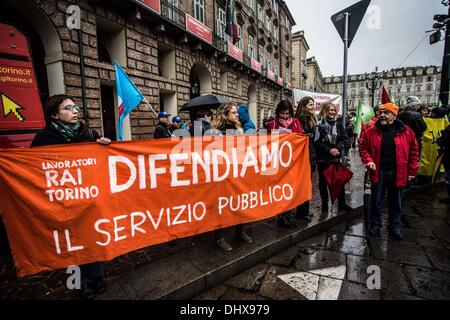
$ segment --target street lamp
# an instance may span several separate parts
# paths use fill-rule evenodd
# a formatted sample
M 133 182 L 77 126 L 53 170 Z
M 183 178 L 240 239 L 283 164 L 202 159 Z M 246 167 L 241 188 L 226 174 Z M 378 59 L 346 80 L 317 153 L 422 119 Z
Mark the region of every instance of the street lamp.
M 382 76 L 379 75 L 378 71 L 378 67 L 376 67 L 374 72 L 370 73 L 367 77 L 369 81 L 366 80 L 366 87 L 370 92 L 371 90 L 372 105 L 371 103 L 373 109 L 374 107 L 374 99 L 375 91 L 380 89 L 382 84 Z

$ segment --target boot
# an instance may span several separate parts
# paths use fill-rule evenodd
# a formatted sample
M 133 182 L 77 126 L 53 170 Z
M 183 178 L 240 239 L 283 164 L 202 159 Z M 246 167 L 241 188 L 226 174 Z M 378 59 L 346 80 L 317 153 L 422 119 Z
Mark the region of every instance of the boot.
M 353 211 L 353 208 L 348 205 L 345 203 L 339 203 L 338 205 L 338 209 L 344 211 L 349 212 Z
M 80 293 L 81 298 L 86 300 L 90 300 L 94 299 L 95 295 L 95 293 L 91 285 L 90 281 L 87 281 L 83 284 L 82 285 Z
M 283 214 L 279 214 L 277 217 L 277 222 L 279 226 L 286 228 L 291 229 L 296 227 L 288 218 L 284 212 Z
M 322 202 L 322 206 L 321 206 L 323 214 L 324 213 L 328 213 L 329 211 L 328 202 Z
M 217 240 L 217 244 L 223 251 L 228 252 L 232 251 L 232 247 L 231 246 L 224 238 L 221 238 Z
M 106 285 L 106 283 L 103 277 L 97 277 L 92 279 L 92 287 L 93 291 L 97 294 L 100 294 L 105 292 L 107 288 Z
M 251 244 L 253 241 L 251 237 L 242 229 L 243 230 L 237 230 L 236 233 L 236 237 L 243 242 L 247 244 Z

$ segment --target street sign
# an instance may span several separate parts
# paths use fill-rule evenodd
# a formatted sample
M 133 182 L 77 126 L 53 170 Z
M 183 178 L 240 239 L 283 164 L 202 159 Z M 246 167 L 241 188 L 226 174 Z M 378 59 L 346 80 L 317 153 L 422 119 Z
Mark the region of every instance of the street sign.
M 340 36 L 343 41 L 345 41 L 345 12 L 349 13 L 349 22 L 348 36 L 349 40 L 348 45 L 349 48 L 351 44 L 361 23 L 369 5 L 370 5 L 371 0 L 362 0 L 347 8 L 333 15 L 331 19 Z

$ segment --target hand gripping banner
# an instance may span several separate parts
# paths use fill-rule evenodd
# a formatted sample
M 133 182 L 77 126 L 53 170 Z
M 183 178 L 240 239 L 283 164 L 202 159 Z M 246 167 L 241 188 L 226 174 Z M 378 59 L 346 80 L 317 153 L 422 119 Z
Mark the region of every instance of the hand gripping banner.
M 110 260 L 120 255 L 145 247 L 226 227 L 265 219 L 294 208 L 311 198 L 311 179 L 307 136 L 291 134 L 275 135 L 214 137 L 136 141 L 103 146 L 96 143 L 86 143 L 19 149 L 0 150 L 0 205 L 18 275 L 23 276 L 74 265 Z

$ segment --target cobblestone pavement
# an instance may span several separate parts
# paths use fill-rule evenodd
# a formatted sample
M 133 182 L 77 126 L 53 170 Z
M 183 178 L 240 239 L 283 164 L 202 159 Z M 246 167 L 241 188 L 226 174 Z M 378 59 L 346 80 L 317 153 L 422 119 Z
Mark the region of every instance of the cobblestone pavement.
M 412 190 L 405 195 L 405 203 L 402 232 L 405 241 L 396 241 L 389 238 L 386 226 L 385 214 L 381 238 L 365 238 L 364 224 L 362 218 L 356 218 L 309 239 L 238 275 L 200 295 L 195 299 L 222 300 L 232 299 L 245 300 L 250 299 L 254 300 L 265 299 L 273 300 L 322 299 L 356 300 L 439 299 L 450 299 L 450 211 L 448 207 L 439 203 L 438 199 L 445 196 L 444 187 L 424 190 Z M 372 274 L 367 273 L 367 268 L 374 265 L 380 268 L 381 289 L 369 290 L 366 281 Z M 373 253 L 369 249 L 367 241 L 372 241 Z

